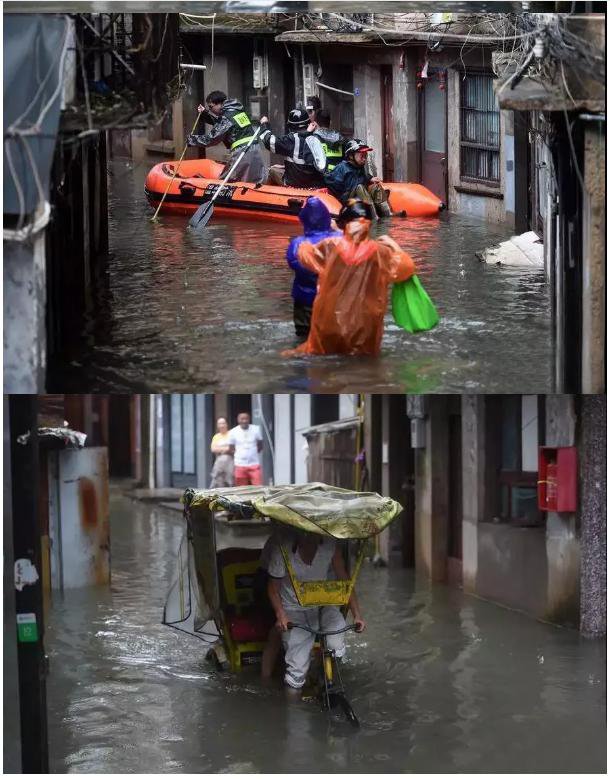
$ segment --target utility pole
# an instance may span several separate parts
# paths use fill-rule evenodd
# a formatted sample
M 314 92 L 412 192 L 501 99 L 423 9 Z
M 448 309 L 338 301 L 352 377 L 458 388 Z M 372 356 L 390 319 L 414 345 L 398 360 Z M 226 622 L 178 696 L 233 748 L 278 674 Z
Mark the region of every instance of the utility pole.
M 44 638 L 41 545 L 38 511 L 38 486 L 39 480 L 37 424 L 38 399 L 36 395 L 10 395 L 9 402 L 10 450 L 13 529 L 13 558 L 15 562 L 15 597 L 20 709 L 22 757 L 22 773 L 48 773 L 48 753 L 46 691 L 46 661 L 43 642 Z M 26 443 L 18 443 L 18 437 L 29 432 Z

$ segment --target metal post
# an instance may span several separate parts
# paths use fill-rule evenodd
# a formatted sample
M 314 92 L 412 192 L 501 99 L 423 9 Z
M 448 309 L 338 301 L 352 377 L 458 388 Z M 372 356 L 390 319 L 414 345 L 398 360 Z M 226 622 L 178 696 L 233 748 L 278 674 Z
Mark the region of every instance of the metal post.
M 34 395 L 12 395 L 9 399 L 11 478 L 13 517 L 13 551 L 16 570 L 20 571 L 20 583 L 15 595 L 18 643 L 19 689 L 22 755 L 22 769 L 24 773 L 48 773 L 48 754 L 46 692 L 46 662 L 43 643 L 44 638 L 41 545 L 38 511 L 38 443 L 36 435 L 38 398 Z M 18 443 L 17 438 L 31 430 L 28 441 L 24 444 Z

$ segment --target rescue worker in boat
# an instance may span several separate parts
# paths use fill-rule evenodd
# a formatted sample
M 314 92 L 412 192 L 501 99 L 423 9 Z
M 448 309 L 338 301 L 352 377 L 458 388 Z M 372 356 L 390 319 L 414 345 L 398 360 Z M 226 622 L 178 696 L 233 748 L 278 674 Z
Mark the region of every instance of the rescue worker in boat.
M 383 188 L 381 180 L 372 176 L 366 171 L 367 153 L 374 150 L 361 140 L 353 139 L 344 144 L 344 160 L 337 165 L 333 170 L 325 175 L 325 182 L 330 192 L 345 205 L 351 198 L 357 198 L 372 205 L 371 214 L 373 219 L 380 217 L 388 217 L 392 214 L 387 198 L 387 193 Z
M 326 157 L 320 139 L 307 130 L 310 121 L 305 109 L 295 108 L 290 111 L 287 122 L 289 133 L 282 136 L 275 136 L 269 127 L 268 117 L 262 117 L 260 123 L 263 129 L 259 136 L 264 146 L 272 152 L 285 155 L 285 163 L 283 172 L 280 166 L 271 166 L 268 183 L 292 187 L 317 189 L 325 187 L 324 172 L 326 165 Z
M 318 112 L 322 109 L 322 105 L 319 97 L 314 95 L 307 100 L 306 108 L 309 118 L 310 122 L 317 123 Z
M 317 274 L 301 265 L 297 257 L 298 248 L 303 241 L 307 241 L 313 244 L 330 237 L 341 237 L 342 234 L 331 227 L 331 215 L 324 202 L 317 197 L 313 196 L 308 198 L 298 214 L 300 222 L 303 226 L 304 234 L 291 240 L 286 255 L 287 262 L 295 274 L 292 290 L 293 304 L 293 318 L 296 336 L 300 341 L 304 341 L 309 334 L 313 304 L 316 296 L 318 280 Z
M 327 164 L 325 173 L 331 172 L 343 159 L 343 147 L 346 140 L 338 131 L 330 129 L 330 112 L 322 108 L 317 111 L 314 126 L 310 125 L 313 132 L 321 141 L 326 155 Z
M 318 289 L 312 312 L 310 332 L 307 340 L 297 348 L 283 352 L 283 356 L 295 356 L 299 354 L 342 354 L 375 356 L 379 353 L 382 340 L 389 284 L 406 281 L 415 273 L 415 265 L 412 259 L 393 239 L 386 235 L 374 240 L 369 237 L 373 206 L 361 200 L 353 199 L 344 206 L 336 220 L 343 233 L 342 237 L 325 239 L 315 245 L 307 241 L 301 242 L 296 252 L 300 264 L 318 275 Z
M 211 130 L 203 135 L 190 134 L 187 139 L 187 145 L 208 147 L 216 145 L 222 142 L 231 154 L 220 177 L 223 178 L 228 172 L 239 155 L 255 133 L 251 120 L 240 102 L 233 98 L 227 98 L 226 94 L 220 91 L 212 91 L 206 98 L 206 107 L 198 105 L 199 113 L 205 112 L 205 121 L 212 124 Z M 261 183 L 266 180 L 267 170 L 256 138 L 247 150 L 231 176 L 230 181 Z

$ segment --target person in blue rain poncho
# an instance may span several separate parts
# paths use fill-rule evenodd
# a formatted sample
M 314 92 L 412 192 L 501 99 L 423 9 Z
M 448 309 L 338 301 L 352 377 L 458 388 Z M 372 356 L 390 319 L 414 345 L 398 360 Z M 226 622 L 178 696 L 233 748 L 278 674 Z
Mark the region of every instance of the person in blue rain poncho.
M 286 258 L 288 263 L 295 273 L 292 289 L 292 295 L 294 303 L 293 316 L 296 335 L 301 340 L 305 340 L 309 333 L 313 303 L 317 293 L 318 277 L 315 273 L 305 268 L 299 261 L 297 256 L 298 248 L 303 241 L 315 244 L 327 238 L 334 237 L 341 237 L 342 233 L 331 228 L 331 216 L 329 210 L 319 198 L 314 196 L 309 197 L 299 213 L 299 217 L 304 229 L 304 234 L 291 240 L 287 251 Z

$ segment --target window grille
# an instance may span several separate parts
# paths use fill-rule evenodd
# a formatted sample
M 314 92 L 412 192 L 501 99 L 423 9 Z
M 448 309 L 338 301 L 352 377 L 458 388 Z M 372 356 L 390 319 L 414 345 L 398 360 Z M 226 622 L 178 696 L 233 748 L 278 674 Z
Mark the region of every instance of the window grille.
M 493 90 L 493 81 L 491 76 L 480 74 L 467 74 L 461 82 L 461 107 L 460 156 L 461 178 L 498 184 L 500 180 L 500 112 L 496 96 Z

